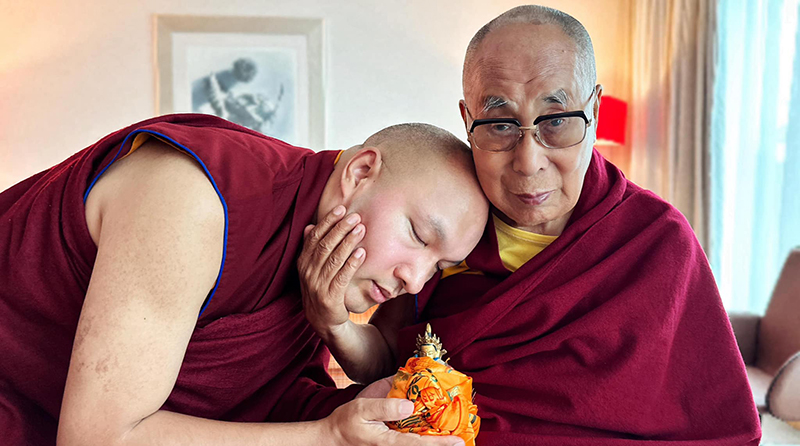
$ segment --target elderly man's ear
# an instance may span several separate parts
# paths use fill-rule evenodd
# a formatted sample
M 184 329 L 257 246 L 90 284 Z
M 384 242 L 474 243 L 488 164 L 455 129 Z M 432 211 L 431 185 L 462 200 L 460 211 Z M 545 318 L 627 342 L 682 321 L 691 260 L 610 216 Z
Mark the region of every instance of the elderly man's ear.
M 340 182 L 340 189 L 345 202 L 349 203 L 353 195 L 358 191 L 368 188 L 370 184 L 375 182 L 383 168 L 381 151 L 377 148 L 371 147 L 367 147 L 359 150 L 348 161 L 344 169 Z
M 469 141 L 469 125 L 467 122 L 467 101 L 463 99 L 458 102 L 458 109 L 461 113 L 461 118 L 464 122 L 464 128 L 467 132 L 467 141 Z M 472 148 L 472 145 L 469 146 Z
M 459 107 L 462 119 L 464 123 L 469 148 L 472 149 L 470 130 L 469 125 L 467 121 L 467 108 L 466 103 L 464 99 L 459 101 Z
M 599 113 L 599 108 L 603 91 L 603 87 L 600 83 L 595 86 L 596 92 L 596 98 L 595 102 L 593 106 L 593 120 L 595 123 L 597 122 Z M 596 123 L 595 127 L 596 129 Z
M 468 136 L 469 134 L 469 129 L 467 121 L 467 112 L 466 103 L 464 99 L 463 99 L 459 101 L 459 105 L 460 113 L 466 129 Z

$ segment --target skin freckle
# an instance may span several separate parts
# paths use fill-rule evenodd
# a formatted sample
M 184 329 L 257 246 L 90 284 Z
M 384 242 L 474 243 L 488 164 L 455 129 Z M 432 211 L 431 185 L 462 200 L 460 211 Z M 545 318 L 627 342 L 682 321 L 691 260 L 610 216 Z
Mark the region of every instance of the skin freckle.
M 75 349 L 79 347 L 84 341 L 86 337 L 91 330 L 93 323 L 92 318 L 88 318 L 80 322 L 79 328 L 76 333 L 74 344 L 73 348 Z
M 95 372 L 98 374 L 104 374 L 108 372 L 109 368 L 108 364 L 109 362 L 109 358 L 105 358 L 99 361 L 98 361 L 95 367 Z

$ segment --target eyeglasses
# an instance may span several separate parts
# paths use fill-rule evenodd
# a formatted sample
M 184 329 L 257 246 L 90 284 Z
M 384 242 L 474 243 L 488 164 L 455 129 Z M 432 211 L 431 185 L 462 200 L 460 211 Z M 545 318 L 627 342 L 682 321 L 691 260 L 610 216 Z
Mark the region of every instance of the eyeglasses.
M 469 133 L 473 146 L 481 150 L 492 152 L 505 152 L 514 149 L 523 136 L 525 130 L 532 130 L 536 140 L 545 147 L 553 149 L 567 148 L 582 143 L 585 137 L 591 122 L 582 110 L 540 116 L 534 120 L 533 125 L 524 128 L 518 120 L 511 118 L 498 118 L 473 120 Z M 472 118 L 467 108 L 467 114 Z

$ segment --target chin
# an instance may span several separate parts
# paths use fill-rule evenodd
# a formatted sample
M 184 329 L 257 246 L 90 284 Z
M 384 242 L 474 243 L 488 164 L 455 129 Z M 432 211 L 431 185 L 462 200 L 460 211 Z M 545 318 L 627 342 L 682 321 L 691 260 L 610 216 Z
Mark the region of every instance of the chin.
M 350 296 L 346 297 L 345 304 L 346 309 L 351 313 L 360 314 L 364 313 L 377 304 L 365 296 L 359 294 L 358 296 Z
M 358 314 L 362 314 L 366 312 L 374 306 L 378 304 L 373 302 L 372 303 L 361 305 L 357 305 L 350 307 L 349 305 L 347 308 L 350 313 Z

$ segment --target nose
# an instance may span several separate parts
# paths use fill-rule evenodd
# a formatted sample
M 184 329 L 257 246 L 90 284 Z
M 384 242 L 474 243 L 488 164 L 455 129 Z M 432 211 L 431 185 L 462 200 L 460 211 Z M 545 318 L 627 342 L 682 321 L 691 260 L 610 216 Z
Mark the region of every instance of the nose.
M 545 170 L 549 164 L 549 160 L 547 156 L 547 148 L 541 145 L 535 137 L 533 130 L 526 130 L 514 150 L 514 157 L 512 165 L 513 170 L 519 174 L 525 176 L 533 176 L 539 171 Z
M 427 281 L 432 276 L 432 272 L 436 267 L 427 264 L 430 263 L 418 258 L 415 261 L 400 265 L 396 268 L 395 273 L 396 277 L 402 281 L 405 293 L 416 294 L 420 292 Z

